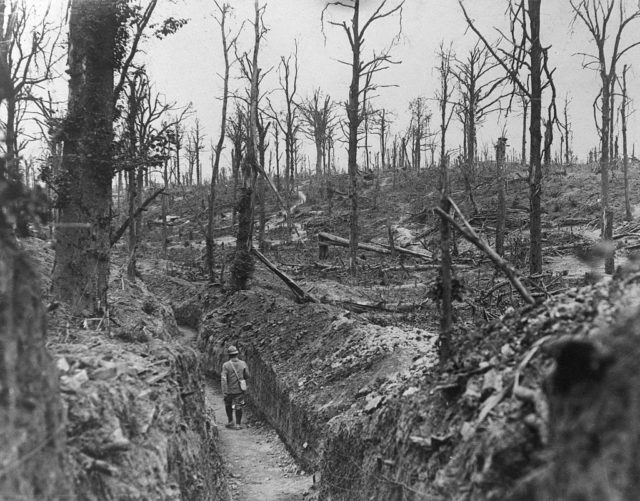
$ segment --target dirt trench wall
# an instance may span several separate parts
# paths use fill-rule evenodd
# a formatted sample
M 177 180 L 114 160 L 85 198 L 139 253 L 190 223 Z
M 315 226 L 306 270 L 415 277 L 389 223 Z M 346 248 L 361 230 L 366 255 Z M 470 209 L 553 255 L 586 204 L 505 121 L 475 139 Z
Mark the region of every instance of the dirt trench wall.
M 192 349 L 156 340 L 147 347 L 96 339 L 90 353 L 83 345 L 59 345 L 56 355 L 72 367 L 63 378 L 63 389 L 68 408 L 70 453 L 76 493 L 79 499 L 121 500 L 126 499 L 193 500 L 228 499 L 215 439 L 216 430 L 214 422 L 205 409 L 203 382 L 199 355 Z
M 0 228 L 0 499 L 72 499 L 68 474 L 65 467 L 65 432 L 63 412 L 56 370 L 45 347 L 46 335 L 46 320 L 39 289 L 39 281 L 29 259 L 18 250 L 13 238 L 6 235 L 4 228 Z
M 347 500 L 369 499 L 363 493 L 371 491 L 361 470 L 368 444 L 376 439 L 362 425 L 378 407 L 387 409 L 385 394 L 376 390 L 386 380 L 398 391 L 399 383 L 413 359 L 418 359 L 414 366 L 431 364 L 429 357 L 420 347 L 428 333 L 366 324 L 340 309 L 316 304 L 298 305 L 268 291 L 256 289 L 221 298 L 217 306 L 204 314 L 199 331 L 199 347 L 204 353 L 208 371 L 217 376 L 226 358 L 225 351 L 230 344 L 238 346 L 252 373 L 248 393 L 258 409 L 274 427 L 306 470 L 318 473 L 323 469 L 330 473 L 325 481 L 338 491 L 346 484 L 361 485 L 361 489 L 349 487 Z M 348 417 L 351 425 L 342 428 L 333 426 L 350 409 L 357 409 L 357 415 Z M 379 436 L 394 436 L 393 420 L 386 422 Z M 324 486 L 325 474 L 316 477 Z M 324 468 L 330 462 L 336 467 Z
M 287 446 L 302 465 L 308 471 L 316 471 L 320 457 L 315 447 L 321 442 L 321 438 L 318 423 L 319 418 L 313 410 L 300 401 L 295 400 L 286 384 L 279 378 L 271 365 L 263 359 L 257 349 L 251 345 L 247 345 L 241 355 L 251 369 L 251 377 L 248 388 L 248 393 L 254 407 L 277 431 Z M 205 349 L 208 371 L 210 376 L 219 377 L 224 363 L 228 358 L 225 345 L 212 342 Z

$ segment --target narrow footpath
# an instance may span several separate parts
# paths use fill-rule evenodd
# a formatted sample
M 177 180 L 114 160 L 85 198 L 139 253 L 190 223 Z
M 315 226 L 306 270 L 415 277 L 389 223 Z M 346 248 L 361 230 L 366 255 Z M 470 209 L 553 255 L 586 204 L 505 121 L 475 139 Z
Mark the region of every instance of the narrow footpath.
M 205 397 L 208 409 L 214 414 L 218 428 L 220 449 L 228 475 L 228 479 L 233 501 L 296 501 L 311 498 L 312 478 L 300 470 L 275 431 L 261 420 L 253 416 L 249 408 L 244 408 L 242 430 L 229 429 L 224 426 L 227 420 L 220 386 L 215 381 L 207 380 Z
M 300 469 L 273 428 L 252 413 L 249 407 L 244 408 L 242 430 L 227 429 L 224 425 L 227 421 L 219 380 L 206 379 L 205 396 L 208 412 L 214 416 L 218 429 L 219 448 L 228 476 L 228 483 L 233 501 L 289 501 L 312 500 L 316 498 L 313 487 L 313 478 Z M 188 327 L 180 326 L 183 341 L 191 344 L 195 342 L 196 332 Z

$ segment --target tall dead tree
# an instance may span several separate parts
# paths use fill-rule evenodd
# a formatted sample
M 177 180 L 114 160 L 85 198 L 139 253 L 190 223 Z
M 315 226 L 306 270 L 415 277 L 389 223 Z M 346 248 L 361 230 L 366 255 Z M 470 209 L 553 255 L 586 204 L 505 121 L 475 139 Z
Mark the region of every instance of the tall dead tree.
M 335 105 L 328 94 L 323 96 L 320 89 L 316 89 L 311 97 L 306 99 L 298 106 L 304 126 L 303 130 L 308 137 L 313 140 L 316 148 L 316 174 L 319 178 L 323 172 L 323 160 L 327 143 L 328 133 L 335 119 Z
M 264 8 L 259 6 L 258 0 L 255 0 L 254 7 L 255 11 L 254 28 L 254 43 L 252 56 L 245 54 L 241 62 L 244 74 L 250 80 L 249 101 L 249 114 L 246 149 L 246 155 L 242 163 L 243 183 L 238 204 L 238 213 L 239 219 L 235 253 L 231 273 L 234 289 L 243 290 L 248 287 L 248 281 L 253 274 L 254 264 L 252 255 L 253 241 L 253 226 L 255 202 L 255 187 L 258 173 L 264 172 L 260 163 L 259 145 L 258 102 L 260 97 L 259 86 L 261 78 L 261 70 L 258 65 L 261 40 L 266 32 L 262 19 Z
M 440 80 L 440 88 L 437 98 L 440 114 L 440 189 L 441 193 L 440 208 L 445 214 L 449 214 L 451 210 L 448 159 L 446 144 L 446 137 L 450 122 L 455 110 L 451 104 L 453 92 L 452 79 L 453 81 L 452 64 L 454 56 L 450 48 L 446 49 L 441 45 L 439 55 L 440 63 L 438 69 Z M 451 333 L 453 325 L 452 286 L 452 274 L 451 241 L 452 233 L 448 221 L 442 217 L 440 225 L 441 303 L 440 336 L 439 341 L 439 352 L 441 364 L 450 359 L 451 353 Z
M 185 134 L 184 127 L 181 123 L 177 122 L 175 123 L 171 136 L 173 140 L 173 143 L 175 150 L 174 164 L 175 168 L 174 179 L 175 177 L 176 184 L 181 185 L 183 181 L 181 173 L 181 153 L 183 146 L 184 136 Z
M 246 113 L 239 103 L 236 103 L 234 114 L 227 119 L 226 135 L 232 144 L 231 161 L 231 171 L 233 198 L 232 224 L 235 225 L 237 217 L 237 196 L 241 165 L 244 157 L 247 132 L 246 121 Z
M 496 213 L 495 251 L 499 256 L 503 256 L 504 252 L 505 224 L 506 214 L 506 182 L 504 174 L 504 168 L 506 156 L 506 150 L 507 138 L 501 137 L 496 145 L 496 181 L 498 185 L 498 201 Z
M 227 113 L 229 94 L 229 80 L 232 63 L 229 56 L 230 49 L 234 47 L 240 33 L 240 29 L 234 36 L 226 27 L 227 18 L 232 8 L 229 3 L 220 4 L 215 2 L 219 13 L 217 19 L 220 29 L 224 61 L 223 88 L 220 132 L 217 142 L 213 151 L 214 157 L 212 169 L 212 175 L 208 200 L 207 221 L 207 228 L 205 237 L 206 247 L 205 264 L 210 281 L 215 281 L 214 243 L 213 236 L 214 226 L 216 183 L 218 176 L 220 165 L 220 159 L 224 145 L 225 137 L 227 130 Z
M 520 93 L 519 95 L 522 108 L 522 112 L 523 120 L 522 125 L 521 162 L 522 166 L 527 165 L 527 124 L 528 124 L 527 120 L 529 108 L 529 99 L 525 93 Z
M 198 187 L 202 184 L 202 168 L 200 155 L 204 148 L 204 136 L 203 136 L 200 122 L 197 117 L 194 122 L 194 125 L 189 135 L 189 146 L 192 158 L 193 169 L 195 170 L 195 182 Z
M 378 73 L 387 69 L 396 62 L 390 57 L 390 49 L 399 36 L 396 36 L 390 47 L 378 54 L 374 53 L 370 59 L 364 61 L 363 54 L 363 47 L 369 28 L 376 22 L 397 14 L 401 20 L 404 0 L 392 7 L 387 6 L 389 0 L 382 0 L 374 9 L 373 13 L 361 20 L 360 0 L 340 0 L 329 2 L 323 10 L 321 19 L 324 27 L 324 18 L 328 8 L 344 8 L 351 12 L 351 17 L 349 21 L 338 22 L 329 20 L 329 24 L 343 29 L 348 40 L 351 51 L 352 61 L 340 61 L 351 68 L 351 81 L 348 100 L 346 108 L 348 120 L 348 171 L 350 183 L 349 188 L 349 197 L 351 201 L 350 222 L 350 234 L 349 267 L 352 275 L 357 274 L 358 222 L 358 204 L 357 181 L 358 168 L 357 161 L 359 131 L 364 115 L 362 96 L 374 91 L 382 86 L 374 84 L 373 77 Z M 363 77 L 367 81 L 361 86 Z
M 23 0 L 2 1 L 0 12 L 0 27 L 1 33 L 0 56 L 8 69 L 11 87 L 4 104 L 6 113 L 4 136 L 6 165 L 8 169 L 19 173 L 19 158 L 21 151 L 27 146 L 23 129 L 28 106 L 41 100 L 38 90 L 41 85 L 53 79 L 56 75 L 55 67 L 65 54 L 61 51 L 61 26 L 55 22 L 50 5 L 43 8 L 42 12 L 38 12 L 35 6 Z
M 463 117 L 464 141 L 464 148 L 465 156 L 464 160 L 463 177 L 467 194 L 473 206 L 474 212 L 478 211 L 473 192 L 476 174 L 475 170 L 477 139 L 477 129 L 488 115 L 499 108 L 499 104 L 504 95 L 496 92 L 505 80 L 504 74 L 498 74 L 494 71 L 499 65 L 488 50 L 478 42 L 467 54 L 464 59 L 456 59 L 453 69 L 453 74 L 457 80 L 459 89 L 458 112 Z
M 629 68 L 628 65 L 624 65 L 622 75 L 622 81 L 621 86 L 622 98 L 621 109 L 620 109 L 622 129 L 623 149 L 623 166 L 624 188 L 625 219 L 629 221 L 632 220 L 632 215 L 629 192 L 629 181 L 628 168 L 629 164 L 628 151 L 627 122 L 629 114 L 629 100 L 627 86 L 627 73 Z
M 409 110 L 411 117 L 409 127 L 409 133 L 411 137 L 412 161 L 412 166 L 419 171 L 422 161 L 423 144 L 426 138 L 431 134 L 430 130 L 431 112 L 428 107 L 426 98 L 422 96 L 418 96 L 409 102 Z
M 625 7 L 627 3 L 623 0 L 569 0 L 575 14 L 575 21 L 580 20 L 586 27 L 596 46 L 596 54 L 582 53 L 585 67 L 593 69 L 599 73 L 601 81 L 601 88 L 598 96 L 600 100 L 600 123 L 595 122 L 601 141 L 600 169 L 601 179 L 601 202 L 602 212 L 601 233 L 604 240 L 613 240 L 613 212 L 609 198 L 609 183 L 612 137 L 612 98 L 615 92 L 618 65 L 622 57 L 635 47 L 640 45 L 640 41 L 634 42 L 623 42 L 624 31 L 640 18 L 640 9 L 636 5 L 628 14 Z M 614 253 L 605 257 L 605 273 L 613 274 L 615 266 Z
M 373 119 L 373 130 L 378 134 L 379 138 L 380 164 L 383 171 L 388 168 L 390 161 L 389 157 L 390 155 L 388 145 L 390 133 L 390 127 L 392 123 L 392 117 L 390 112 L 384 109 L 379 109 Z
M 278 68 L 278 79 L 284 102 L 284 109 L 281 113 L 277 111 L 269 100 L 270 114 L 276 125 L 281 130 L 284 135 L 285 149 L 285 173 L 284 171 L 286 193 L 288 198 L 294 186 L 295 172 L 295 161 L 294 163 L 296 137 L 299 130 L 299 112 L 296 102 L 299 69 L 298 54 L 298 43 L 296 39 L 294 52 L 287 57 L 281 56 Z
M 64 145 L 62 167 L 68 187 L 58 201 L 60 209 L 60 223 L 56 228 L 56 252 L 52 286 L 54 296 L 69 303 L 74 314 L 104 315 L 107 304 L 107 290 L 110 264 L 111 186 L 113 174 L 112 147 L 114 107 L 113 103 L 116 36 L 116 0 L 86 0 L 82 2 L 72 2 L 69 20 L 69 90 L 68 113 L 64 123 Z
M 563 107 L 563 120 L 558 122 L 559 127 L 562 133 L 561 142 L 561 149 L 560 156 L 565 165 L 569 165 L 571 157 L 571 144 L 572 126 L 569 117 L 568 108 L 571 101 L 567 93 L 565 97 Z
M 129 257 L 127 272 L 129 279 L 134 280 L 136 275 L 136 250 L 141 238 L 143 226 L 142 216 L 144 208 L 160 193 L 156 191 L 151 195 L 152 199 L 143 200 L 145 183 L 152 168 L 162 166 L 165 161 L 168 134 L 184 119 L 189 110 L 188 106 L 168 120 L 169 115 L 177 109 L 176 103 L 167 103 L 159 93 L 154 90 L 144 70 L 138 69 L 127 76 L 124 92 L 127 99 L 127 106 L 123 112 L 125 124 L 122 128 L 126 131 L 122 140 L 126 145 L 122 170 L 127 171 L 129 208 L 128 217 L 120 228 L 109 238 L 113 246 L 128 227 L 129 233 L 128 245 Z
M 463 2 L 458 0 L 468 25 L 503 69 L 514 88 L 512 96 L 519 95 L 526 96 L 531 108 L 530 124 L 529 179 L 530 214 L 530 273 L 535 274 L 542 272 L 542 227 L 541 223 L 542 175 L 541 153 L 542 147 L 542 132 L 541 134 L 543 92 L 550 88 L 554 97 L 553 73 L 548 64 L 548 52 L 550 47 L 543 47 L 541 39 L 541 0 L 510 0 L 508 6 L 508 14 L 510 22 L 510 31 L 502 39 L 504 46 L 489 43 L 469 16 Z M 555 103 L 552 96 L 549 105 L 549 115 L 554 115 Z

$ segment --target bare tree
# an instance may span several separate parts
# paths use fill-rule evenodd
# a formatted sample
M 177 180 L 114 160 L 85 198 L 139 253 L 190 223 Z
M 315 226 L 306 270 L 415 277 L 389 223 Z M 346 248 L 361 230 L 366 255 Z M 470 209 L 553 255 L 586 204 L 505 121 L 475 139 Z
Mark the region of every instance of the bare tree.
M 422 162 L 423 141 L 431 134 L 430 130 L 431 112 L 428 107 L 427 98 L 420 96 L 413 99 L 409 103 L 409 109 L 411 116 L 408 133 L 411 137 L 412 160 L 411 163 L 416 170 L 419 170 Z
M 527 132 L 528 124 L 527 119 L 529 108 L 529 99 L 527 94 L 520 92 L 519 96 L 522 108 L 522 115 L 523 119 L 522 126 L 522 137 L 521 164 L 523 165 L 527 165 Z
M 294 160 L 296 137 L 300 128 L 299 123 L 299 109 L 296 103 L 299 67 L 298 56 L 298 43 L 296 39 L 294 52 L 287 57 L 281 56 L 278 68 L 278 79 L 280 87 L 284 100 L 284 109 L 281 113 L 276 110 L 269 99 L 269 105 L 271 117 L 275 122 L 276 126 L 283 132 L 285 144 L 285 174 L 284 172 L 286 192 L 288 197 L 293 188 L 294 184 L 295 165 Z
M 115 244 L 128 228 L 129 232 L 128 249 L 130 254 L 127 269 L 128 277 L 134 281 L 136 274 L 136 251 L 143 228 L 142 219 L 143 209 L 163 191 L 157 189 L 143 202 L 144 185 L 150 170 L 155 167 L 160 167 L 165 163 L 166 151 L 169 134 L 184 118 L 190 107 L 185 108 L 171 119 L 167 117 L 178 109 L 175 103 L 167 103 L 153 88 L 144 69 L 138 69 L 127 77 L 124 92 L 127 99 L 127 106 L 124 116 L 124 136 L 121 140 L 125 145 L 124 149 L 123 170 L 127 172 L 128 184 L 128 217 L 120 227 L 116 230 L 111 238 L 111 245 Z
M 389 152 L 388 145 L 390 133 L 390 128 L 392 121 L 392 117 L 390 112 L 384 109 L 379 109 L 373 119 L 373 125 L 374 131 L 379 135 L 379 145 L 381 169 L 384 170 L 389 167 Z
M 500 256 L 503 256 L 504 252 L 505 224 L 506 214 L 506 181 L 504 175 L 504 169 L 506 154 L 506 149 L 507 139 L 504 137 L 499 137 L 496 146 L 496 181 L 498 185 L 498 201 L 496 215 L 495 252 Z
M 1 33 L 0 56 L 9 70 L 11 85 L 6 101 L 5 140 L 5 156 L 8 170 L 19 171 L 19 156 L 27 143 L 22 126 L 29 103 L 36 103 L 40 98 L 37 94 L 42 84 L 55 78 L 55 66 L 62 59 L 61 44 L 61 26 L 55 22 L 50 5 L 39 13 L 34 5 L 30 5 L 24 0 L 12 0 L 7 4 L 4 0 L 0 6 L 0 25 Z
M 496 74 L 495 70 L 499 65 L 485 46 L 480 46 L 478 42 L 467 54 L 464 59 L 456 59 L 453 72 L 458 84 L 460 94 L 458 112 L 462 117 L 464 136 L 464 148 L 465 156 L 464 161 L 463 176 L 466 192 L 476 214 L 478 210 L 473 193 L 476 175 L 476 167 L 477 130 L 489 113 L 499 110 L 499 104 L 504 95 L 496 92 L 505 80 L 504 74 Z
M 571 160 L 571 142 L 572 126 L 569 117 L 568 108 L 571 101 L 568 94 L 564 98 L 563 113 L 563 120 L 558 123 L 560 129 L 562 133 L 561 140 L 561 149 L 560 156 L 565 165 L 569 164 Z
M 440 208 L 445 214 L 449 214 L 451 210 L 448 162 L 446 139 L 448 128 L 455 109 L 451 104 L 453 92 L 452 82 L 453 78 L 452 64 L 454 57 L 450 47 L 446 49 L 441 44 L 439 54 L 440 63 L 438 69 L 440 80 L 440 88 L 437 98 L 440 114 L 440 187 L 441 193 Z M 450 340 L 453 324 L 452 285 L 451 229 L 447 220 L 443 217 L 440 222 L 441 272 L 441 325 L 439 343 L 439 351 L 441 364 L 450 359 L 451 354 Z
M 204 136 L 202 133 L 200 121 L 197 117 L 194 122 L 194 125 L 189 135 L 189 142 L 192 159 L 192 163 L 195 170 L 196 178 L 196 185 L 199 186 L 202 184 L 202 178 L 201 173 L 202 167 L 200 157 L 201 152 L 204 150 Z
M 618 64 L 623 56 L 636 46 L 640 45 L 640 41 L 627 43 L 623 42 L 623 34 L 636 20 L 640 19 L 640 10 L 637 6 L 627 13 L 625 8 L 626 2 L 622 0 L 569 0 L 575 14 L 575 21 L 580 20 L 587 28 L 596 46 L 596 54 L 581 53 L 585 61 L 584 66 L 595 70 L 600 74 L 601 86 L 599 94 L 601 115 L 599 124 L 596 122 L 601 141 L 600 169 L 601 175 L 602 239 L 610 241 L 613 237 L 613 211 L 609 202 L 609 178 L 612 138 L 612 98 L 615 92 Z M 612 252 L 605 260 L 605 273 L 613 274 L 615 266 L 614 256 Z M 617 10 L 617 16 L 613 15 Z
M 255 199 L 255 187 L 258 174 L 265 172 L 260 164 L 259 141 L 259 117 L 258 104 L 260 96 L 259 85 L 261 78 L 261 70 L 258 65 L 260 45 L 266 31 L 263 22 L 264 7 L 259 6 L 258 0 L 255 0 L 254 37 L 254 43 L 252 56 L 245 54 L 241 62 L 245 76 L 250 79 L 249 102 L 249 114 L 246 149 L 246 155 L 242 163 L 243 179 L 243 184 L 240 190 L 241 195 L 238 204 L 239 219 L 235 255 L 231 273 L 234 289 L 241 290 L 248 288 L 248 281 L 253 272 L 254 266 L 252 254 L 253 226 Z
M 625 219 L 629 221 L 632 220 L 632 216 L 629 192 L 629 187 L 628 164 L 629 164 L 628 151 L 627 122 L 629 114 L 629 99 L 627 89 L 627 73 L 629 68 L 628 65 L 624 65 L 622 75 L 622 81 L 621 85 L 622 99 L 621 107 L 620 111 L 622 124 L 623 152 L 623 165 L 624 189 Z
M 324 27 L 324 17 L 328 9 L 332 7 L 341 7 L 346 8 L 352 12 L 350 27 L 347 21 L 338 22 L 330 20 L 329 24 L 343 29 L 349 42 L 352 57 L 351 61 L 340 61 L 351 68 L 351 80 L 348 103 L 346 108 L 349 125 L 348 140 L 348 169 L 350 182 L 349 195 L 351 200 L 349 265 L 351 274 L 356 275 L 357 269 L 358 228 L 357 160 L 359 128 L 363 119 L 362 96 L 383 86 L 374 83 L 373 78 L 376 74 L 387 69 L 393 64 L 398 63 L 390 57 L 390 50 L 400 33 L 393 40 L 390 47 L 379 53 L 374 52 L 372 58 L 363 61 L 363 47 L 369 28 L 376 22 L 397 14 L 401 20 L 404 0 L 392 7 L 387 6 L 389 0 L 382 0 L 375 8 L 372 14 L 361 21 L 360 17 L 361 13 L 360 0 L 339 0 L 329 2 L 322 11 L 322 22 Z
M 320 89 L 316 89 L 311 97 L 306 99 L 298 106 L 304 126 L 304 131 L 308 137 L 312 139 L 316 147 L 316 176 L 321 177 L 323 170 L 323 160 L 327 143 L 327 139 L 329 131 L 335 119 L 335 105 L 332 101 L 330 95 L 323 95 Z
M 214 158 L 212 169 L 212 174 L 208 204 L 207 230 L 205 238 L 206 244 L 206 252 L 205 263 L 208 273 L 210 282 L 215 280 L 214 259 L 214 249 L 213 234 L 214 226 L 215 188 L 220 166 L 220 159 L 224 145 L 225 137 L 227 130 L 227 113 L 229 94 L 229 80 L 232 63 L 229 57 L 230 49 L 234 48 L 240 33 L 240 29 L 234 36 L 226 27 L 227 17 L 232 8 L 229 3 L 220 4 L 215 2 L 217 8 L 219 12 L 217 19 L 220 29 L 224 59 L 223 89 L 220 132 L 217 143 L 213 149 Z
M 175 150 L 175 155 L 174 159 L 175 165 L 175 173 L 174 173 L 176 184 L 180 185 L 183 181 L 181 173 L 181 153 L 185 134 L 184 127 L 180 121 L 176 121 L 172 131 L 171 136 Z
M 548 64 L 548 52 L 550 47 L 543 48 L 541 38 L 541 18 L 540 14 L 541 0 L 509 0 L 508 13 L 510 24 L 509 33 L 502 33 L 502 39 L 506 47 L 491 45 L 478 29 L 467 13 L 462 0 L 458 0 L 468 25 L 503 69 L 514 88 L 512 98 L 517 95 L 526 96 L 531 108 L 530 124 L 529 183 L 530 209 L 530 271 L 533 275 L 542 271 L 542 227 L 541 223 L 542 175 L 541 153 L 542 145 L 541 125 L 542 121 L 542 99 L 544 90 L 549 88 L 552 92 L 549 107 L 549 117 L 555 116 L 555 88 L 553 82 L 553 73 Z

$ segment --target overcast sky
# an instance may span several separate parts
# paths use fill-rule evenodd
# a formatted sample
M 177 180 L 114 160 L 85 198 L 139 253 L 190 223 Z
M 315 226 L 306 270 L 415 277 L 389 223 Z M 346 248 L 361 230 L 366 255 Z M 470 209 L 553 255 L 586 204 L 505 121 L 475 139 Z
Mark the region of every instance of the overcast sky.
M 164 0 L 155 19 L 170 15 L 190 18 L 189 23 L 176 34 L 164 40 L 147 43 L 145 61 L 158 89 L 170 99 L 183 103 L 191 102 L 208 135 L 218 135 L 222 83 L 218 75 L 223 69 L 219 30 L 214 18 L 214 0 Z M 454 50 L 461 58 L 476 41 L 475 35 L 467 30 L 457 0 L 405 0 L 402 19 L 402 39 L 392 53 L 402 63 L 378 75 L 379 82 L 398 86 L 380 90 L 375 106 L 390 109 L 398 118 L 392 132 L 404 130 L 408 122 L 408 102 L 416 96 L 434 97 L 438 86 L 436 53 L 441 42 L 452 43 Z M 327 0 L 268 0 L 264 21 L 269 30 L 260 54 L 260 66 L 265 69 L 274 68 L 265 81 L 263 89 L 277 86 L 277 66 L 280 56 L 286 56 L 293 51 L 295 39 L 299 40 L 299 97 L 306 97 L 317 86 L 342 103 L 347 99 L 350 78 L 349 69 L 335 60 L 348 58 L 348 43 L 343 30 L 326 25 L 326 43 L 321 30 L 320 14 Z M 584 159 L 589 148 L 598 143 L 591 106 L 598 89 L 598 77 L 594 72 L 582 69 L 582 58 L 574 53 L 592 50 L 593 44 L 582 24 L 573 25 L 569 1 L 545 0 L 542 4 L 543 45 L 551 45 L 550 64 L 555 67 L 559 106 L 568 92 L 572 102 L 568 110 L 573 124 L 575 151 Z M 466 0 L 470 14 L 492 41 L 498 36 L 493 26 L 504 26 L 506 0 Z M 379 50 L 387 45 L 399 28 L 398 17 L 378 22 L 367 38 L 365 48 Z M 491 145 L 504 126 L 504 118 L 496 114 L 489 117 L 479 133 L 479 149 L 484 144 Z M 231 27 L 239 27 L 243 20 L 252 18 L 253 0 L 233 0 L 234 17 L 230 22 Z M 520 117 L 515 116 L 506 128 L 510 146 L 519 152 L 521 139 Z M 450 147 L 457 147 L 461 140 L 460 125 L 452 121 Z M 242 50 L 251 50 L 251 33 L 247 30 L 240 44 Z M 347 20 L 348 11 L 339 8 L 332 11 L 334 20 Z M 635 99 L 637 84 L 636 74 L 630 73 L 630 96 Z M 638 130 L 635 114 L 630 123 L 631 144 Z M 379 0 L 363 0 L 367 13 Z M 640 58 L 640 47 L 625 62 L 632 63 Z M 629 33 L 640 33 L 640 22 Z M 559 135 L 556 134 L 555 148 L 559 148 Z M 626 0 L 631 8 L 634 0 Z M 395 5 L 395 0 L 388 0 L 390 5 Z

